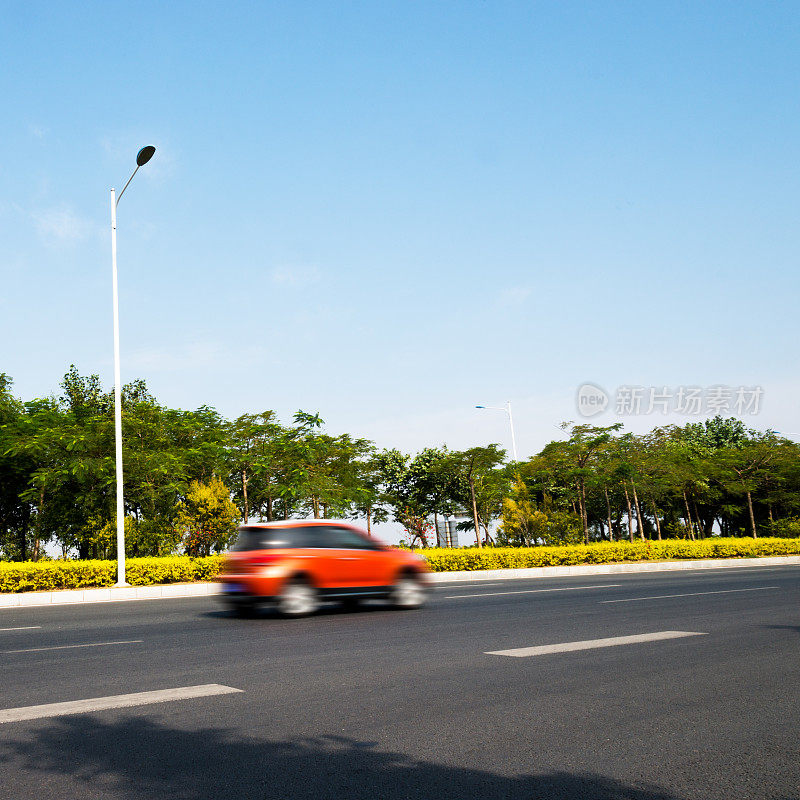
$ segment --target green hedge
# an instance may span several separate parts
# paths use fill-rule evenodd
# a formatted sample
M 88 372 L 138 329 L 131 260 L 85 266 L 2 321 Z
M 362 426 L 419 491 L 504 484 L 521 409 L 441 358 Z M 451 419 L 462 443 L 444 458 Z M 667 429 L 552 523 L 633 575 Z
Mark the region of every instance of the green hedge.
M 116 584 L 117 561 L 85 560 L 71 561 L 19 562 L 0 562 L 0 593 L 105 587 Z M 220 572 L 222 556 L 199 558 L 172 556 L 167 557 L 131 558 L 126 560 L 126 579 L 128 583 L 137 586 L 214 580 Z
M 428 549 L 416 552 L 425 557 L 432 571 L 437 572 L 605 563 L 689 559 L 754 557 L 780 555 L 800 555 L 800 539 L 773 538 L 749 539 L 715 538 L 698 541 L 677 540 L 605 543 L 557 547 L 458 549 Z M 82 561 L 0 562 L 0 593 L 73 589 L 112 586 L 116 581 L 116 561 Z M 126 577 L 129 583 L 137 586 L 215 580 L 221 568 L 223 556 L 200 558 L 174 556 L 155 558 L 131 558 L 126 561 Z
M 747 538 L 714 538 L 699 541 L 679 540 L 605 543 L 551 547 L 516 548 L 448 549 L 433 548 L 417 552 L 425 557 L 432 572 L 462 571 L 508 568 L 523 568 L 568 565 L 667 560 L 754 557 L 785 555 L 800 555 L 800 539 L 770 538 L 755 539 Z

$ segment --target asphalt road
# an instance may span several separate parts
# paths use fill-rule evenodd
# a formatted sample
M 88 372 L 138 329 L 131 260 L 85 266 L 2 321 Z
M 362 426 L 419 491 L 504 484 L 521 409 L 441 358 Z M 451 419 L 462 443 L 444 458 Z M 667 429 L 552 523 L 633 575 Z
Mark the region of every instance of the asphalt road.
M 438 585 L 426 609 L 398 613 L 374 603 L 354 612 L 332 608 L 306 620 L 281 620 L 267 612 L 253 619 L 234 619 L 210 597 L 0 611 L 0 710 L 218 683 L 239 692 L 0 724 L 0 798 L 258 798 L 398 800 L 405 798 L 575 798 L 649 800 L 800 798 L 800 566 Z M 590 649 L 499 655 L 494 652 L 591 641 Z M 665 632 L 697 634 L 603 646 L 601 640 Z

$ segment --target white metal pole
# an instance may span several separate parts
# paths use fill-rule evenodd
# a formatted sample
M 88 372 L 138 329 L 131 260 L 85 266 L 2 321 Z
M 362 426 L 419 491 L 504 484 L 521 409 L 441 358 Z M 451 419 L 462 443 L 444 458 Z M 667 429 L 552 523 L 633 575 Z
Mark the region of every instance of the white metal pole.
M 113 314 L 114 335 L 115 405 L 115 443 L 116 465 L 116 508 L 118 565 L 117 580 L 116 586 L 127 586 L 125 579 L 125 545 L 123 477 L 121 409 L 121 383 L 119 329 L 118 287 L 116 233 L 116 203 L 115 190 L 111 188 L 112 251 Z
M 509 418 L 511 432 L 512 446 L 512 452 L 514 461 L 518 461 L 514 430 L 512 413 L 511 410 L 511 401 L 507 401 L 507 411 Z

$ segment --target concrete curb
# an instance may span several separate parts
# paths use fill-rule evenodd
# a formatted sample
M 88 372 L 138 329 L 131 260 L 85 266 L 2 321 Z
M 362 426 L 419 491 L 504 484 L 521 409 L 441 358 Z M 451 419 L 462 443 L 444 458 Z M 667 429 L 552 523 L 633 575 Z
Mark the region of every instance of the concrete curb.
M 442 584 L 486 580 L 506 580 L 669 571 L 800 565 L 800 556 L 775 556 L 758 558 L 740 558 L 584 565 L 430 573 L 430 579 L 435 584 Z M 115 602 L 154 599 L 165 599 L 210 596 L 220 594 L 221 584 L 213 582 L 203 582 L 120 588 L 115 587 L 4 594 L 0 594 L 0 610 L 70 604 Z
M 138 600 L 179 598 L 215 595 L 220 592 L 220 584 L 205 582 L 173 584 L 119 588 L 109 587 L 74 590 L 63 590 L 43 592 L 28 592 L 8 594 L 0 594 L 0 609 L 87 603 L 100 603 Z
M 601 564 L 509 569 L 464 571 L 432 573 L 430 577 L 434 583 L 448 583 L 489 579 L 494 580 L 507 580 L 529 578 L 545 578 L 573 576 L 689 570 L 800 565 L 800 556 L 774 556 L 754 558 L 700 559 L 696 560 Z

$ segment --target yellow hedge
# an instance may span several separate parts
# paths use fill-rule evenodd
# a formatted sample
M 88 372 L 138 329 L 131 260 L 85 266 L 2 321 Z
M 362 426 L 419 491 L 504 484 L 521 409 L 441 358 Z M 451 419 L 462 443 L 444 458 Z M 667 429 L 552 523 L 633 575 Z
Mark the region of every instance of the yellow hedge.
M 800 539 L 772 538 L 750 539 L 714 538 L 698 541 L 677 540 L 605 543 L 556 547 L 459 549 L 444 549 L 432 548 L 416 552 L 425 557 L 432 571 L 437 572 L 605 563 L 689 559 L 758 557 L 780 555 L 800 555 Z M 0 562 L 0 593 L 72 589 L 111 586 L 116 582 L 116 561 L 70 561 L 24 562 Z M 126 576 L 129 583 L 136 586 L 214 580 L 220 572 L 223 556 L 198 557 L 173 556 L 127 559 Z
M 116 583 L 117 561 L 85 560 L 71 561 L 23 562 L 0 562 L 0 593 L 34 591 L 43 591 L 111 586 Z M 213 580 L 220 572 L 222 556 L 195 558 L 180 556 L 166 557 L 132 558 L 126 560 L 126 581 L 136 586 Z
M 714 538 L 699 541 L 677 540 L 603 543 L 554 547 L 458 549 L 433 548 L 416 552 L 425 557 L 431 570 L 437 572 L 514 568 L 643 561 L 756 557 L 786 555 L 800 555 L 800 539 L 770 538 L 755 539 L 747 538 Z

